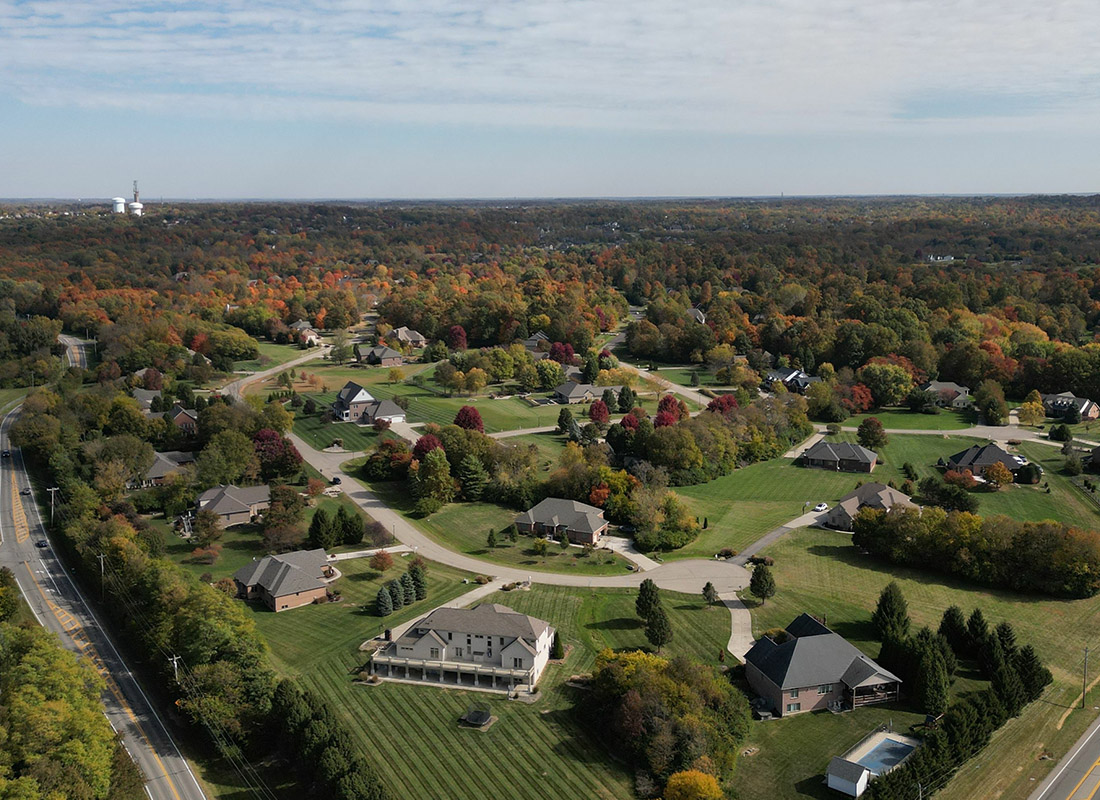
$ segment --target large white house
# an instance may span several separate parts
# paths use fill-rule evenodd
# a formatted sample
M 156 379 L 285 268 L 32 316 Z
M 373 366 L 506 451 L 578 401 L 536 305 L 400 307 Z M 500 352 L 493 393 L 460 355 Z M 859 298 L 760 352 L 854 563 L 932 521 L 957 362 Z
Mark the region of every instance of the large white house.
M 437 684 L 467 686 L 508 691 L 524 684 L 530 691 L 539 679 L 548 661 L 555 631 L 547 622 L 515 611 L 503 605 L 483 603 L 471 609 L 438 608 L 375 653 L 371 663 L 371 673 L 397 679 L 418 680 Z
M 406 421 L 406 412 L 392 400 L 378 400 L 364 388 L 357 383 L 349 381 L 340 391 L 332 407 L 333 414 L 336 419 L 364 424 L 372 424 L 377 420 L 402 423 Z

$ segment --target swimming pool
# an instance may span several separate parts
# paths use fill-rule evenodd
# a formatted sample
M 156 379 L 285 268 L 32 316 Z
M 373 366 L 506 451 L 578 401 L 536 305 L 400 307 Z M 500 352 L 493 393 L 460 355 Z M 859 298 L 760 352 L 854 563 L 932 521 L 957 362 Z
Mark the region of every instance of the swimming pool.
M 865 767 L 874 775 L 879 775 L 889 770 L 901 762 L 915 749 L 915 745 L 889 738 L 884 738 L 856 762 Z

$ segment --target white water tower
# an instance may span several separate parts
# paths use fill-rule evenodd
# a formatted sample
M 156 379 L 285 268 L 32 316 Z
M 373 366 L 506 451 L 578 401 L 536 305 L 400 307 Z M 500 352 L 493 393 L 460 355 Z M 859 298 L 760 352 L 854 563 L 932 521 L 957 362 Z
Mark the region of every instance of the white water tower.
M 121 214 L 126 212 L 126 199 L 123 197 L 115 197 L 112 199 L 113 207 L 113 212 L 116 213 Z
M 133 184 L 134 190 L 134 200 L 130 203 L 128 207 L 131 214 L 138 217 L 142 216 L 144 206 L 139 200 L 139 194 L 136 179 Z

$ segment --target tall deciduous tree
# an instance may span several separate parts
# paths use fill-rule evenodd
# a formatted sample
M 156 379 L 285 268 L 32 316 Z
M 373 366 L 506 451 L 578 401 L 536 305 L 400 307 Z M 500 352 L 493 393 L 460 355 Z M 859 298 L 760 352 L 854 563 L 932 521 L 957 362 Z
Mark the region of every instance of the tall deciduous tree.
M 888 438 L 884 428 L 880 420 L 875 417 L 868 417 L 861 422 L 857 429 L 857 438 L 860 445 L 873 450 L 885 446 L 888 442 Z

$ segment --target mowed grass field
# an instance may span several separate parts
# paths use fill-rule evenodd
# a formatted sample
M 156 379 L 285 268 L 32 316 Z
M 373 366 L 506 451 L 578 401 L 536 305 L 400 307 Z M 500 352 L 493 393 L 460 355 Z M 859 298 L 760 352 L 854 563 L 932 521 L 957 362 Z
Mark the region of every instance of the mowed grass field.
M 790 459 L 780 459 L 754 464 L 705 484 L 674 488 L 701 520 L 705 517 L 709 525 L 692 544 L 664 558 L 709 557 L 725 546 L 740 550 L 770 530 L 802 514 L 806 504 L 833 503 L 856 487 L 859 482 L 894 482 L 899 486 L 906 480 L 901 466 L 911 462 L 920 478 L 940 474 L 935 462 L 985 440 L 947 434 L 942 435 L 890 435 L 888 444 L 879 450 L 880 462 L 871 474 L 835 472 L 799 467 Z M 1100 509 L 1064 476 L 1058 472 L 1064 459 L 1057 448 L 1035 443 L 1021 445 L 1020 453 L 1042 465 L 1051 490 L 1048 495 L 1042 485 L 1010 485 L 995 493 L 978 492 L 980 515 L 1004 514 L 1022 520 L 1057 519 L 1087 528 L 1100 528 Z M 856 441 L 855 433 L 843 433 L 827 441 Z
M 635 649 L 647 646 L 640 621 L 634 615 L 634 591 L 535 586 L 529 591 L 499 592 L 484 599 L 550 621 L 560 632 L 569 651 L 564 664 L 550 665 L 540 684 L 540 698 L 533 704 L 508 701 L 497 695 L 454 689 L 387 683 L 372 688 L 352 685 L 353 674 L 363 661 L 358 653 L 348 652 L 311 661 L 299 679 L 330 702 L 397 797 L 449 800 L 587 798 L 626 800 L 633 797 L 632 774 L 577 725 L 573 712 L 574 691 L 563 683 L 570 675 L 589 671 L 601 647 Z M 724 607 L 704 608 L 701 598 L 665 592 L 661 595 L 675 634 L 665 654 L 687 653 L 714 664 L 729 635 L 729 615 Z M 472 701 L 487 702 L 498 721 L 486 732 L 463 729 L 456 722 Z
M 886 429 L 913 430 L 956 430 L 966 428 L 975 424 L 975 415 L 969 411 L 958 411 L 943 409 L 937 414 L 916 413 L 902 408 L 890 408 L 851 417 L 843 422 L 842 426 L 856 428 L 866 417 L 876 417 Z
M 979 606 L 992 627 L 1002 621 L 1012 622 L 1019 642 L 1032 644 L 1055 676 L 1055 683 L 1044 696 L 998 732 L 979 758 L 963 769 L 937 797 L 947 800 L 975 800 L 998 797 L 1024 798 L 1066 752 L 1096 715 L 1093 706 L 1100 704 L 1100 691 L 1090 691 L 1086 711 L 1070 709 L 1080 703 L 1083 646 L 1100 644 L 1100 599 L 1068 601 L 989 590 L 929 572 L 898 568 L 861 555 L 845 534 L 807 529 L 792 532 L 764 552 L 775 559 L 776 595 L 764 605 L 752 607 L 754 634 L 786 625 L 802 611 L 826 617 L 830 627 L 873 656 L 878 653 L 869 619 L 883 586 L 896 579 L 904 592 L 914 626 L 937 626 L 945 608 L 956 603 L 968 614 Z M 836 723 L 825 713 L 754 727 L 754 737 L 761 745 L 761 754 L 741 761 L 739 768 L 745 797 L 766 796 L 794 800 L 804 795 L 800 787 L 815 787 L 830 757 L 839 753 L 848 742 L 828 738 Z M 867 721 L 852 728 L 853 740 L 858 730 L 869 731 L 879 718 L 862 710 L 843 716 Z M 805 732 L 789 739 L 783 734 L 788 727 Z M 1052 761 L 1038 760 L 1045 750 L 1055 755 Z M 1068 713 L 1060 730 L 1058 721 Z
M 405 515 L 411 523 L 440 543 L 455 551 L 486 561 L 485 570 L 491 575 L 493 564 L 544 572 L 556 572 L 595 576 L 624 574 L 629 563 L 619 555 L 600 549 L 586 557 L 580 547 L 571 546 L 563 550 L 553 541 L 546 556 L 538 556 L 532 549 L 534 537 L 521 535 L 515 544 L 499 536 L 499 532 L 512 523 L 517 513 L 498 505 L 482 502 L 455 502 L 424 519 L 409 516 L 413 505 L 403 483 L 389 482 L 363 483 L 391 508 Z M 498 533 L 498 545 L 491 549 L 487 547 L 487 536 L 490 528 Z
M 411 558 L 411 554 L 394 554 L 394 566 L 382 574 L 371 569 L 367 558 L 348 559 L 335 563 L 343 576 L 331 585 L 343 598 L 342 602 L 307 606 L 278 613 L 272 612 L 260 605 L 249 605 L 259 630 L 270 646 L 272 660 L 281 673 L 292 674 L 308 672 L 321 663 L 349 655 L 361 659 L 358 648 L 363 641 L 381 634 L 386 629 L 413 618 L 419 617 L 469 591 L 474 585 L 463 583 L 463 579 L 473 579 L 472 575 L 435 562 L 428 563 L 429 592 L 426 598 L 385 617 L 375 616 L 374 603 L 379 588 L 390 580 L 400 578 Z
M 265 341 L 257 341 L 259 355 L 257 359 L 234 362 L 234 371 L 262 371 L 287 362 L 304 355 L 308 352 L 295 345 L 283 345 Z

